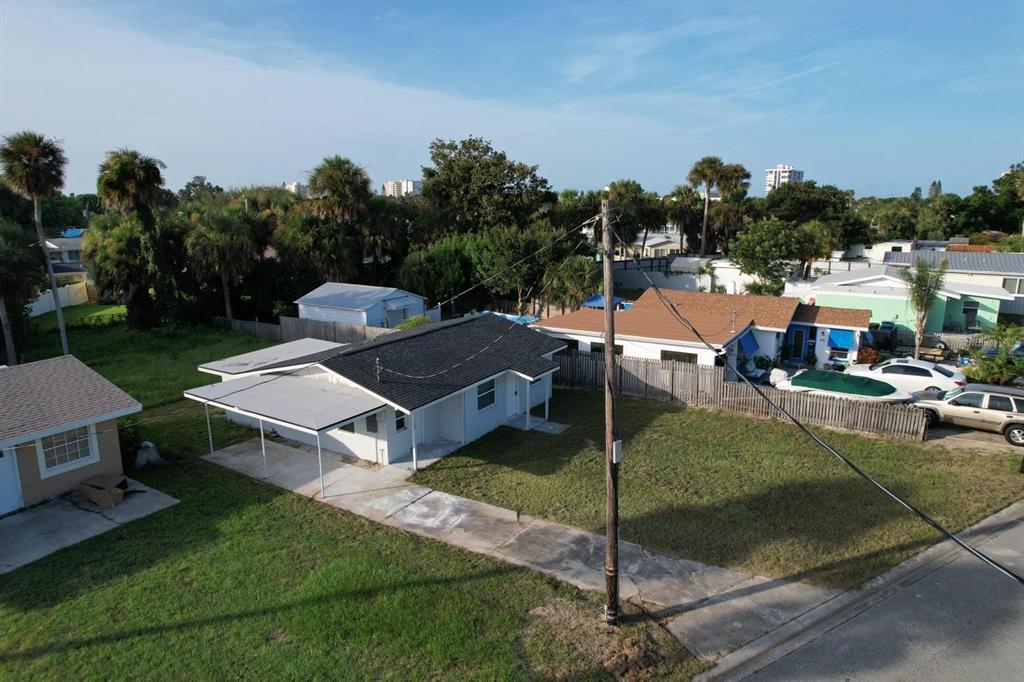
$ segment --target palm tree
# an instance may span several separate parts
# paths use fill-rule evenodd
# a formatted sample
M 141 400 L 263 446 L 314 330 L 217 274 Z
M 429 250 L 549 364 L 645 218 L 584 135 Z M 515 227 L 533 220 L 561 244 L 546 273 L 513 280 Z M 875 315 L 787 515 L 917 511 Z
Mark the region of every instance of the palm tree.
M 158 304 L 165 308 L 176 295 L 174 281 L 166 266 L 163 250 L 158 239 L 154 208 L 163 197 L 163 179 L 161 170 L 167 166 L 159 160 L 129 149 L 108 151 L 99 169 L 97 192 L 106 207 L 120 212 L 123 216 L 137 215 L 141 224 L 141 249 L 148 273 L 156 293 Z
M 29 232 L 13 221 L 0 217 L 0 326 L 3 335 L 7 365 L 14 365 L 18 363 L 15 345 L 14 336 L 8 309 L 8 301 L 21 302 L 33 298 L 37 291 L 41 273 L 38 259 L 33 257 L 33 240 Z
M 679 247 L 680 253 L 687 252 L 687 247 L 692 248 L 689 232 L 699 223 L 701 214 L 701 198 L 698 192 L 688 185 L 678 185 L 663 200 L 668 220 L 675 226 L 679 233 Z
M 722 179 L 724 165 L 720 157 L 714 156 L 707 156 L 697 161 L 692 167 L 688 174 L 687 179 L 690 185 L 696 189 L 704 185 L 704 195 L 703 218 L 701 232 L 701 244 L 699 254 L 700 258 L 706 255 L 707 232 L 711 193 L 713 189 Z
M 574 255 L 560 265 L 550 269 L 547 276 L 549 287 L 555 290 L 557 296 L 562 305 L 573 310 L 578 310 L 589 296 L 599 289 L 601 277 L 596 261 L 591 257 L 583 255 Z
M 32 131 L 24 131 L 4 138 L 3 143 L 0 147 L 0 160 L 4 182 L 11 190 L 33 201 L 36 236 L 44 255 L 51 294 L 53 298 L 61 341 L 63 354 L 69 355 L 69 348 L 65 324 L 54 272 L 42 226 L 41 199 L 56 194 L 64 184 L 64 169 L 67 159 L 59 142 Z
M 311 204 L 315 213 L 320 217 L 337 219 L 350 222 L 365 216 L 368 210 L 371 196 L 370 181 L 364 169 L 348 159 L 337 155 L 325 159 L 311 172 L 309 184 L 309 194 L 313 198 Z
M 251 230 L 239 209 L 228 209 L 204 213 L 186 239 L 186 246 L 198 275 L 208 279 L 219 277 L 222 287 L 226 317 L 233 320 L 229 286 L 250 271 L 257 255 L 257 246 Z
M 919 358 L 919 354 L 927 318 L 943 285 L 944 278 L 948 265 L 948 261 L 942 260 L 938 267 L 933 267 L 923 259 L 919 259 L 915 267 L 902 269 L 898 272 L 900 277 L 907 285 L 909 302 L 915 314 L 915 358 Z

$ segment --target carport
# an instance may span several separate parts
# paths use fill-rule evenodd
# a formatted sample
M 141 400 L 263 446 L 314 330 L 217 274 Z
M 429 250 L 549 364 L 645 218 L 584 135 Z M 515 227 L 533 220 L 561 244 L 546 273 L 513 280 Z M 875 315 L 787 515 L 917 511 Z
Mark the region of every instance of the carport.
M 261 446 L 265 474 L 267 465 L 264 422 L 291 429 L 315 437 L 316 442 L 321 492 L 323 497 L 324 482 L 321 434 L 384 408 L 384 402 L 357 388 L 324 379 L 290 374 L 249 376 L 191 389 L 184 392 L 185 397 L 203 403 L 206 419 L 210 452 L 214 452 L 209 406 L 214 406 L 259 422 Z

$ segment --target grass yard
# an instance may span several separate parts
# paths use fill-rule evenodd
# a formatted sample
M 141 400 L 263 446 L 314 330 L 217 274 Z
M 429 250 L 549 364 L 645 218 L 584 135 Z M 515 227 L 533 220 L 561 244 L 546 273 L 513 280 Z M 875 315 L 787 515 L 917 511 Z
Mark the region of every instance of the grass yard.
M 204 362 L 250 351 L 272 345 L 272 341 L 254 336 L 227 332 L 215 327 L 189 327 L 140 331 L 129 329 L 121 320 L 110 324 L 95 324 L 68 329 L 70 352 L 141 402 L 146 408 L 181 399 L 184 389 L 219 381 L 219 377 L 195 371 L 196 366 Z M 60 340 L 55 325 L 47 326 L 44 319 L 24 348 L 26 362 L 60 355 Z M 84 305 L 65 309 L 76 318 L 89 315 L 88 309 L 108 307 Z
M 90 304 L 66 307 L 62 309 L 66 326 L 70 328 L 73 327 L 103 325 L 116 321 L 123 320 L 126 313 L 126 306 L 117 304 Z M 56 332 L 58 328 L 56 315 L 54 311 L 35 317 L 33 321 L 39 331 L 45 333 Z
M 207 448 L 202 407 L 179 399 L 181 388 L 208 380 L 193 370 L 196 363 L 258 347 L 262 341 L 219 330 L 136 333 L 116 325 L 72 334 L 71 345 L 80 358 L 152 405 L 141 416 L 142 437 L 155 441 L 169 465 L 132 475 L 180 500 L 179 505 L 80 543 L 0 578 L 0 679 L 109 678 L 220 679 L 600 679 L 631 676 L 686 679 L 703 668 L 661 626 L 632 609 L 631 623 L 614 632 L 599 624 L 600 598 L 511 565 L 397 531 L 249 479 L 197 459 Z M 218 447 L 253 434 L 217 416 L 212 422 Z
M 936 542 L 938 534 L 857 477 L 852 471 L 781 422 L 754 420 L 723 412 L 683 409 L 666 403 L 622 398 L 617 404 L 619 430 L 626 450 L 620 476 L 620 517 L 622 537 L 669 554 L 764 575 L 840 587 L 852 587 Z M 501 428 L 421 472 L 413 479 L 424 485 L 601 533 L 604 529 L 603 398 L 600 393 L 556 392 L 550 418 L 572 425 L 560 436 Z M 1020 454 L 967 455 L 921 444 L 824 432 L 825 438 L 874 476 L 956 531 L 1024 497 L 1024 477 L 1018 473 Z

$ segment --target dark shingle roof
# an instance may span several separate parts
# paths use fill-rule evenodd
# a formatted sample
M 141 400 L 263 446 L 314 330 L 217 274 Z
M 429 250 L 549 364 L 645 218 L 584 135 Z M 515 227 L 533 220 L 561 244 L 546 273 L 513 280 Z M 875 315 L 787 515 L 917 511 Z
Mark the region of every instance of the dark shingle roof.
M 884 263 L 895 265 L 915 265 L 921 258 L 932 266 L 936 266 L 943 260 L 948 261 L 948 270 L 956 272 L 967 272 L 997 274 L 1016 276 L 1024 275 L 1024 253 L 997 253 L 914 251 L 912 252 L 890 252 L 884 254 Z
M 492 314 L 483 314 L 420 327 L 406 331 L 386 334 L 369 341 L 342 350 L 335 356 L 322 362 L 323 366 L 393 403 L 410 410 L 420 407 L 507 370 L 535 377 L 558 367 L 557 363 L 540 357 L 566 346 L 564 342 Z
M 62 431 L 67 425 L 88 423 L 140 411 L 141 407 L 137 401 L 110 382 L 72 356 L 62 356 L 0 369 L 0 445 L 5 446 Z

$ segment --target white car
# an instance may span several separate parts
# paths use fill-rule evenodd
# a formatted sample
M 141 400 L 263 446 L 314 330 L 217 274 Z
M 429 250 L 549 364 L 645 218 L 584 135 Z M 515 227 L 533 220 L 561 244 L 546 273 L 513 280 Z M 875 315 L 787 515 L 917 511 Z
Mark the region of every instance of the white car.
M 864 364 L 852 365 L 846 372 L 852 375 L 863 376 L 883 381 L 908 392 L 933 391 L 949 391 L 966 385 L 966 377 L 962 372 L 931 362 L 906 358 L 894 358 L 870 365 Z

